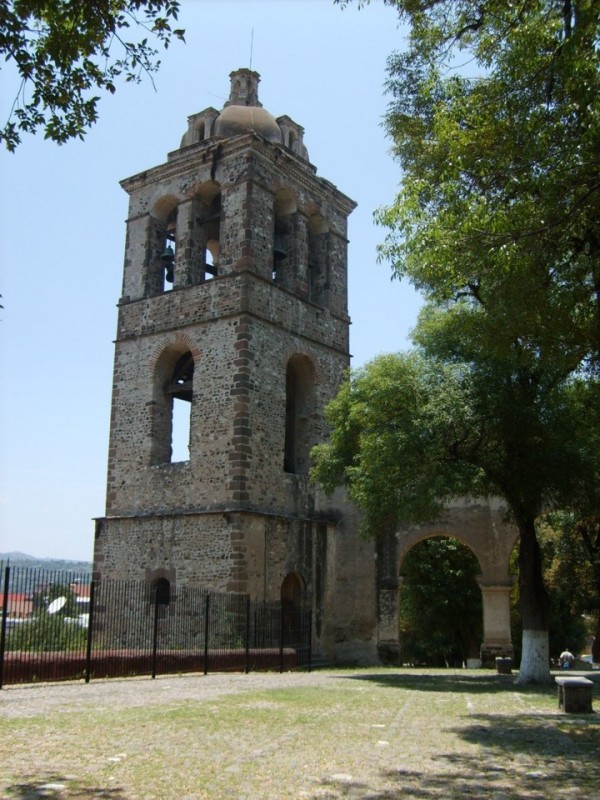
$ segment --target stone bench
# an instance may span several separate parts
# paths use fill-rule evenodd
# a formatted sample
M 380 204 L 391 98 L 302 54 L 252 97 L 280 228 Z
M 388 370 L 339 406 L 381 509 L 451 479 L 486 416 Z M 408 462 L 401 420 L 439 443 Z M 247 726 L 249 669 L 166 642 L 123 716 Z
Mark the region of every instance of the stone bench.
M 508 657 L 496 657 L 495 661 L 497 673 L 499 674 L 512 675 L 512 659 Z
M 558 687 L 558 706 L 568 713 L 592 713 L 592 701 L 593 681 L 583 677 L 569 677 L 557 676 L 555 680 Z

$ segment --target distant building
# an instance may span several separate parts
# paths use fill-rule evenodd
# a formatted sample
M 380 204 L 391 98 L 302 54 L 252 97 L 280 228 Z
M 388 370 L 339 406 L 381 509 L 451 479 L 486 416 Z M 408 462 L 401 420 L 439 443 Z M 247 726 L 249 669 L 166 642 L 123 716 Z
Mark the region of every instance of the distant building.
M 9 619 L 26 619 L 31 616 L 34 608 L 34 601 L 32 595 L 23 593 L 9 593 L 7 597 L 6 614 Z M 0 592 L 0 613 L 4 613 L 4 596 Z

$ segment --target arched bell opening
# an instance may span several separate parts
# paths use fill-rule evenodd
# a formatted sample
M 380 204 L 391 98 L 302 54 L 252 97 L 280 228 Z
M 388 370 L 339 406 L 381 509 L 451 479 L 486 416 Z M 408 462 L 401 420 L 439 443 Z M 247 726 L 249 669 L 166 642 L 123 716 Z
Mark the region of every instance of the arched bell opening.
M 195 198 L 194 211 L 195 252 L 196 272 L 195 282 L 209 280 L 218 275 L 221 228 L 221 193 L 219 184 L 211 181 L 203 184 Z
M 274 204 L 273 255 L 272 277 L 273 281 L 287 288 L 292 288 L 292 275 L 296 242 L 295 230 L 296 230 L 295 218 L 297 211 L 297 203 L 294 194 L 289 190 L 281 190 L 276 193 Z
M 315 405 L 315 370 L 312 361 L 306 356 L 298 354 L 293 356 L 288 362 L 286 370 L 286 403 L 284 455 L 284 472 L 296 474 L 308 474 L 310 466 L 310 451 L 314 444 L 313 417 Z
M 150 215 L 150 238 L 148 252 L 149 266 L 147 280 L 147 295 L 159 294 L 169 291 L 173 288 L 177 235 L 178 201 L 174 196 L 170 195 L 162 198 L 155 203 Z
M 168 217 L 165 228 L 165 235 L 164 248 L 161 257 L 162 266 L 164 270 L 163 277 L 163 291 L 169 291 L 173 288 L 174 280 L 175 251 L 176 247 L 177 209 L 175 209 Z
M 152 411 L 151 432 L 151 464 L 165 464 L 186 461 L 190 459 L 191 415 L 193 400 L 194 358 L 189 350 L 183 351 L 176 348 L 169 348 L 163 354 L 157 364 L 154 380 L 154 398 L 151 407 Z
M 205 260 L 205 279 L 208 280 L 217 275 L 218 269 L 219 248 L 220 244 L 218 239 L 211 239 L 206 243 Z

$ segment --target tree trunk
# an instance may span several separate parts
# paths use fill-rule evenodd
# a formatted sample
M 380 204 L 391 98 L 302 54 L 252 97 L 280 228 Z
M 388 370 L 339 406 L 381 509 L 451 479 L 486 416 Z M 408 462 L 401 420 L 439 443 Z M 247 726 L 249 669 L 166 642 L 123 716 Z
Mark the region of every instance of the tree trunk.
M 520 535 L 518 564 L 519 568 L 520 609 L 523 623 L 522 654 L 519 672 L 516 682 L 520 684 L 538 683 L 550 683 L 549 642 L 548 638 L 549 606 L 548 596 L 543 581 L 540 549 L 537 540 L 533 518 L 523 520 L 518 523 Z

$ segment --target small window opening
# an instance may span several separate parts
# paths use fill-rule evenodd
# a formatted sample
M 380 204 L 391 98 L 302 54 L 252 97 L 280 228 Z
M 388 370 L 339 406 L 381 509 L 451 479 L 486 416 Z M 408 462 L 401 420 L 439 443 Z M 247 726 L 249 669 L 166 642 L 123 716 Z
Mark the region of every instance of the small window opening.
M 166 606 L 170 604 L 170 582 L 165 578 L 158 578 L 152 582 L 150 600 L 152 605 Z

